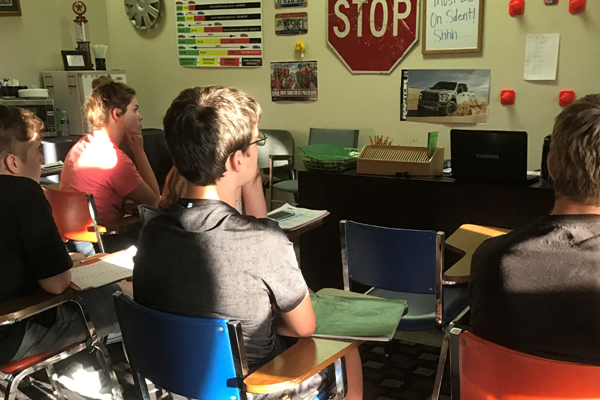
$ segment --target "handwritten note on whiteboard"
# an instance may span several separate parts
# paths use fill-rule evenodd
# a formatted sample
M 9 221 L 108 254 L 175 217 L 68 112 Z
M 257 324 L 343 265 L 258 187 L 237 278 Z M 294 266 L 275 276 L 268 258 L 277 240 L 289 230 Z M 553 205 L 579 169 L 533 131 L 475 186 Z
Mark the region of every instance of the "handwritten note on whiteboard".
M 424 15 L 423 25 L 425 40 L 424 42 L 423 53 L 427 53 L 449 51 L 481 51 L 480 47 L 481 43 L 480 38 L 481 11 L 483 6 L 483 0 L 426 0 L 426 4 Z
M 556 80 L 558 62 L 560 34 L 527 34 L 524 76 L 524 80 Z

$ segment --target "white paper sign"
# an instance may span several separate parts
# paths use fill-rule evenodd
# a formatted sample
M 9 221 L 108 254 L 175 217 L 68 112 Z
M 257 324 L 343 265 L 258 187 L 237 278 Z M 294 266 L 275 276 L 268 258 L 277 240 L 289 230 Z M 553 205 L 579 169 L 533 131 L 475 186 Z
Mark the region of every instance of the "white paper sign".
M 478 48 L 479 34 L 480 14 L 481 0 L 426 0 L 426 14 L 423 22 L 425 30 L 426 51 L 455 50 L 474 50 Z
M 524 75 L 524 80 L 556 80 L 558 62 L 560 34 L 529 34 L 526 40 L 526 49 Z

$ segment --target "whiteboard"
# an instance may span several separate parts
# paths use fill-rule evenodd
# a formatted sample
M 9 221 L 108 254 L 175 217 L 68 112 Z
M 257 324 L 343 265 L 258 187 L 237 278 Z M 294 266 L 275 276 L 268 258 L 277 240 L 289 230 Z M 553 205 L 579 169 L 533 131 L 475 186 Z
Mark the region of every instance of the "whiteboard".
M 422 53 L 427 54 L 445 52 L 481 52 L 483 7 L 484 0 L 424 0 L 425 6 L 423 13 L 423 32 Z

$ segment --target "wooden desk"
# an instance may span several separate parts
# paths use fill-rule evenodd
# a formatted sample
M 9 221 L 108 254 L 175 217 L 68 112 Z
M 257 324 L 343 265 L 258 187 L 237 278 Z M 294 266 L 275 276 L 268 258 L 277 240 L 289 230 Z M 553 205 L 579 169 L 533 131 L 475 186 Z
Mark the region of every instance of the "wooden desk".
M 28 296 L 11 300 L 0 304 L 0 325 L 15 323 L 30 316 L 49 309 L 64 302 L 75 299 L 78 295 L 78 291 L 69 288 L 59 295 L 51 294 L 40 288 Z
M 444 231 L 447 238 L 463 224 L 473 224 L 510 229 L 514 229 L 533 222 L 550 213 L 554 204 L 554 190 L 547 188 L 507 185 L 455 182 L 452 178 L 429 179 L 409 179 L 380 176 L 349 174 L 336 174 L 308 171 L 299 171 L 299 207 L 331 211 L 324 221 L 322 227 L 309 234 L 300 236 L 301 269 L 309 287 L 315 291 L 326 287 L 343 289 L 339 222 L 343 219 L 374 225 L 397 228 Z
M 461 252 L 463 256 L 457 263 L 444 272 L 443 277 L 446 281 L 459 283 L 464 282 L 468 282 L 470 273 L 470 269 L 472 256 L 475 251 L 483 242 L 489 238 L 500 236 L 510 231 L 507 229 L 486 227 L 477 225 L 468 224 L 464 224 L 456 231 L 452 235 L 446 239 L 446 245 Z
M 73 288 L 69 287 L 62 293 L 58 295 L 52 294 L 45 291 L 39 286 L 34 292 L 27 296 L 10 300 L 0 304 L 0 325 L 15 323 L 23 319 L 49 309 L 67 301 L 73 300 L 79 296 L 79 292 Z M 108 254 L 99 253 L 89 257 L 80 263 L 75 262 L 73 268 L 89 264 L 99 258 L 101 259 Z

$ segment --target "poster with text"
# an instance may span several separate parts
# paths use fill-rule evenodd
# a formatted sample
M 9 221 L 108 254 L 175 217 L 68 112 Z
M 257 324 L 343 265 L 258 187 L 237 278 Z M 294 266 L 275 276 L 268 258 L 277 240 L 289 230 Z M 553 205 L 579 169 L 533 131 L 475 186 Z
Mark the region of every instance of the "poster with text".
M 271 62 L 271 87 L 272 101 L 318 101 L 318 76 L 317 61 L 291 61 L 289 62 Z
M 186 67 L 259 67 L 263 65 L 262 14 L 261 1 L 204 0 L 200 1 L 185 0 L 176 2 L 177 36 L 179 65 Z
M 435 123 L 455 123 L 474 124 L 487 122 L 489 102 L 490 70 L 442 70 L 422 70 L 413 69 L 402 71 L 400 121 L 409 121 Z
M 275 0 L 275 7 L 276 9 L 283 8 L 307 7 L 308 0 Z

